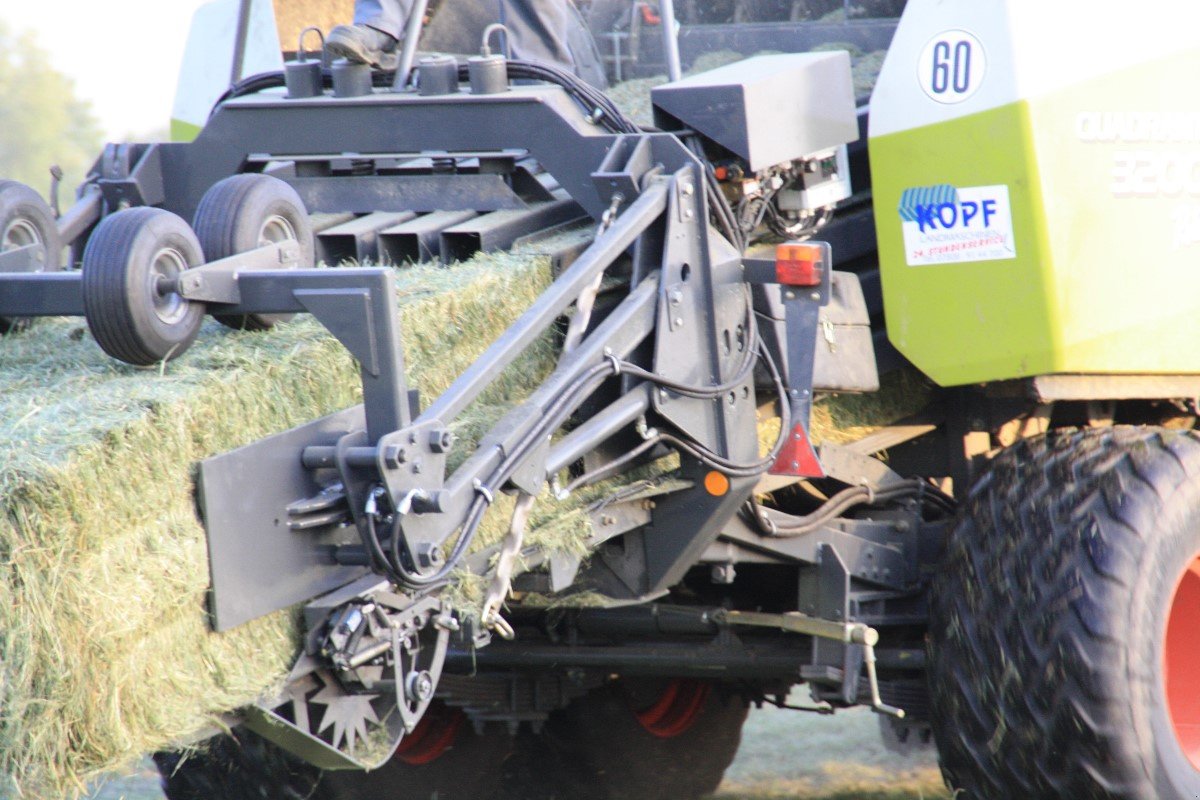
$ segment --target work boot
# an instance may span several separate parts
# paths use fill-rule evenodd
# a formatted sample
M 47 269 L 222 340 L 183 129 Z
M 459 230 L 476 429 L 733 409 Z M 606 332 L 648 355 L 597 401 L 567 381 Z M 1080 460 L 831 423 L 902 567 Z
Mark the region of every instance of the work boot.
M 329 35 L 326 44 L 327 51 L 335 58 L 343 58 L 356 63 L 368 64 L 376 68 L 386 70 L 395 70 L 398 64 L 399 40 L 389 34 L 367 25 L 340 25 L 334 28 Z

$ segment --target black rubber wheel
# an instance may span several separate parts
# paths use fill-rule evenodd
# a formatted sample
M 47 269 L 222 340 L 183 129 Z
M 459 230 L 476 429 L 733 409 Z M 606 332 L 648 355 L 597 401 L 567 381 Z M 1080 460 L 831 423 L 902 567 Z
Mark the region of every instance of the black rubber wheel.
M 885 748 L 890 752 L 903 757 L 911 757 L 928 753 L 934 749 L 932 726 L 928 721 L 900 719 L 891 716 L 877 715 L 881 740 Z
M 610 682 L 551 715 L 541 735 L 528 740 L 534 753 L 526 753 L 525 760 L 533 765 L 527 777 L 553 784 L 552 792 L 526 791 L 528 798 L 545 796 L 575 800 L 691 800 L 714 792 L 738 749 L 748 706 L 740 696 L 719 683 L 690 680 L 626 680 Z
M 26 272 L 54 272 L 62 269 L 62 257 L 63 247 L 52 209 L 35 190 L 21 183 L 10 180 L 0 180 L 0 253 L 36 245 L 35 257 Z M 18 317 L 0 317 L 0 334 L 21 330 L 29 326 L 30 318 Z
M 186 269 L 204 264 L 201 247 L 189 225 L 179 217 L 162 209 L 139 207 L 118 212 L 103 219 L 92 234 L 84 253 L 82 268 L 83 305 L 89 329 L 106 354 L 135 366 L 147 366 L 179 357 L 192 345 L 204 319 L 205 305 L 186 300 L 172 290 L 169 283 Z
M 249 731 L 238 729 L 232 735 L 215 737 L 205 744 L 204 748 L 194 753 L 158 753 L 153 757 L 160 774 L 163 791 L 168 800 L 310 800 L 331 800 L 322 788 L 320 771 Z
M 216 183 L 204 195 L 194 217 L 193 226 L 208 261 L 212 262 L 281 241 L 291 240 L 301 243 L 301 256 L 297 266 L 311 267 L 314 263 L 314 249 L 311 223 L 302 200 L 293 188 L 282 180 L 262 174 L 239 174 Z M 222 324 L 240 330 L 263 331 L 289 319 L 292 315 L 218 315 L 213 316 Z
M 930 677 L 935 735 L 946 781 L 963 796 L 979 800 L 1089 798 L 1178 800 L 1200 797 L 1200 435 L 1156 429 L 1120 427 L 1111 429 L 1057 432 L 1016 445 L 1000 455 L 970 493 L 933 586 L 930 643 Z
M 335 800 L 470 800 L 495 796 L 502 778 L 504 765 L 513 749 L 513 738 L 501 724 L 489 724 L 480 734 L 462 711 L 436 703 L 431 706 L 414 731 L 405 738 L 393 759 L 373 772 L 326 772 L 322 784 L 325 797 Z
M 322 772 L 253 733 L 239 728 L 233 735 L 216 737 L 195 754 L 159 753 L 154 756 L 167 800 L 406 800 L 468 800 L 495 796 L 503 775 L 503 766 L 513 747 L 513 738 L 498 724 L 489 725 L 479 734 L 463 713 L 435 701 L 412 734 L 406 736 L 393 759 L 373 772 L 349 771 Z

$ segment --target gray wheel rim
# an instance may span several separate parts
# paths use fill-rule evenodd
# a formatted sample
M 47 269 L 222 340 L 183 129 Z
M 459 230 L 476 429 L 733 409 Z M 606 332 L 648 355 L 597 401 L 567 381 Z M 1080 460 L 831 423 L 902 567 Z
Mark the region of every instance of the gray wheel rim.
M 287 241 L 298 241 L 298 236 L 294 226 L 289 220 L 280 215 L 271 215 L 265 220 L 260 228 L 259 237 L 259 243 L 260 247 Z
M 0 252 L 8 252 L 30 246 L 40 247 L 33 256 L 39 264 L 31 271 L 38 272 L 44 271 L 45 263 L 45 243 L 38 228 L 28 220 L 23 218 L 18 218 L 11 221 L 5 228 L 0 238 Z
M 174 290 L 175 283 L 181 273 L 188 269 L 187 261 L 183 254 L 174 248 L 167 247 L 161 249 L 154 254 L 148 274 L 149 294 L 153 299 L 153 310 L 158 319 L 168 325 L 176 324 L 185 318 L 188 312 L 189 303 Z

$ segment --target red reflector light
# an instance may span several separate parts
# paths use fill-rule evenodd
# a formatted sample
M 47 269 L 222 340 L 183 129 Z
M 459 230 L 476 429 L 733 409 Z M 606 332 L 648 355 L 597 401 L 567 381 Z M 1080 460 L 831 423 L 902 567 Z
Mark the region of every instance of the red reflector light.
M 803 423 L 796 423 L 793 428 L 775 463 L 769 470 L 770 474 L 775 475 L 811 478 L 824 478 L 825 474 Z
M 812 287 L 821 285 L 823 279 L 825 247 L 821 244 L 799 243 L 787 243 L 776 246 L 776 275 L 778 283 L 786 286 Z

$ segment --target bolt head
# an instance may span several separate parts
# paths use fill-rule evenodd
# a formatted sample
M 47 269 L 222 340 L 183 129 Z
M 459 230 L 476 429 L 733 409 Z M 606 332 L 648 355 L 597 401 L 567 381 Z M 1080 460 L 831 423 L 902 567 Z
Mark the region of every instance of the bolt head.
M 434 692 L 434 683 L 431 674 L 427 671 L 420 671 L 409 675 L 407 681 L 407 693 L 410 699 L 417 702 L 423 702 L 431 698 Z

